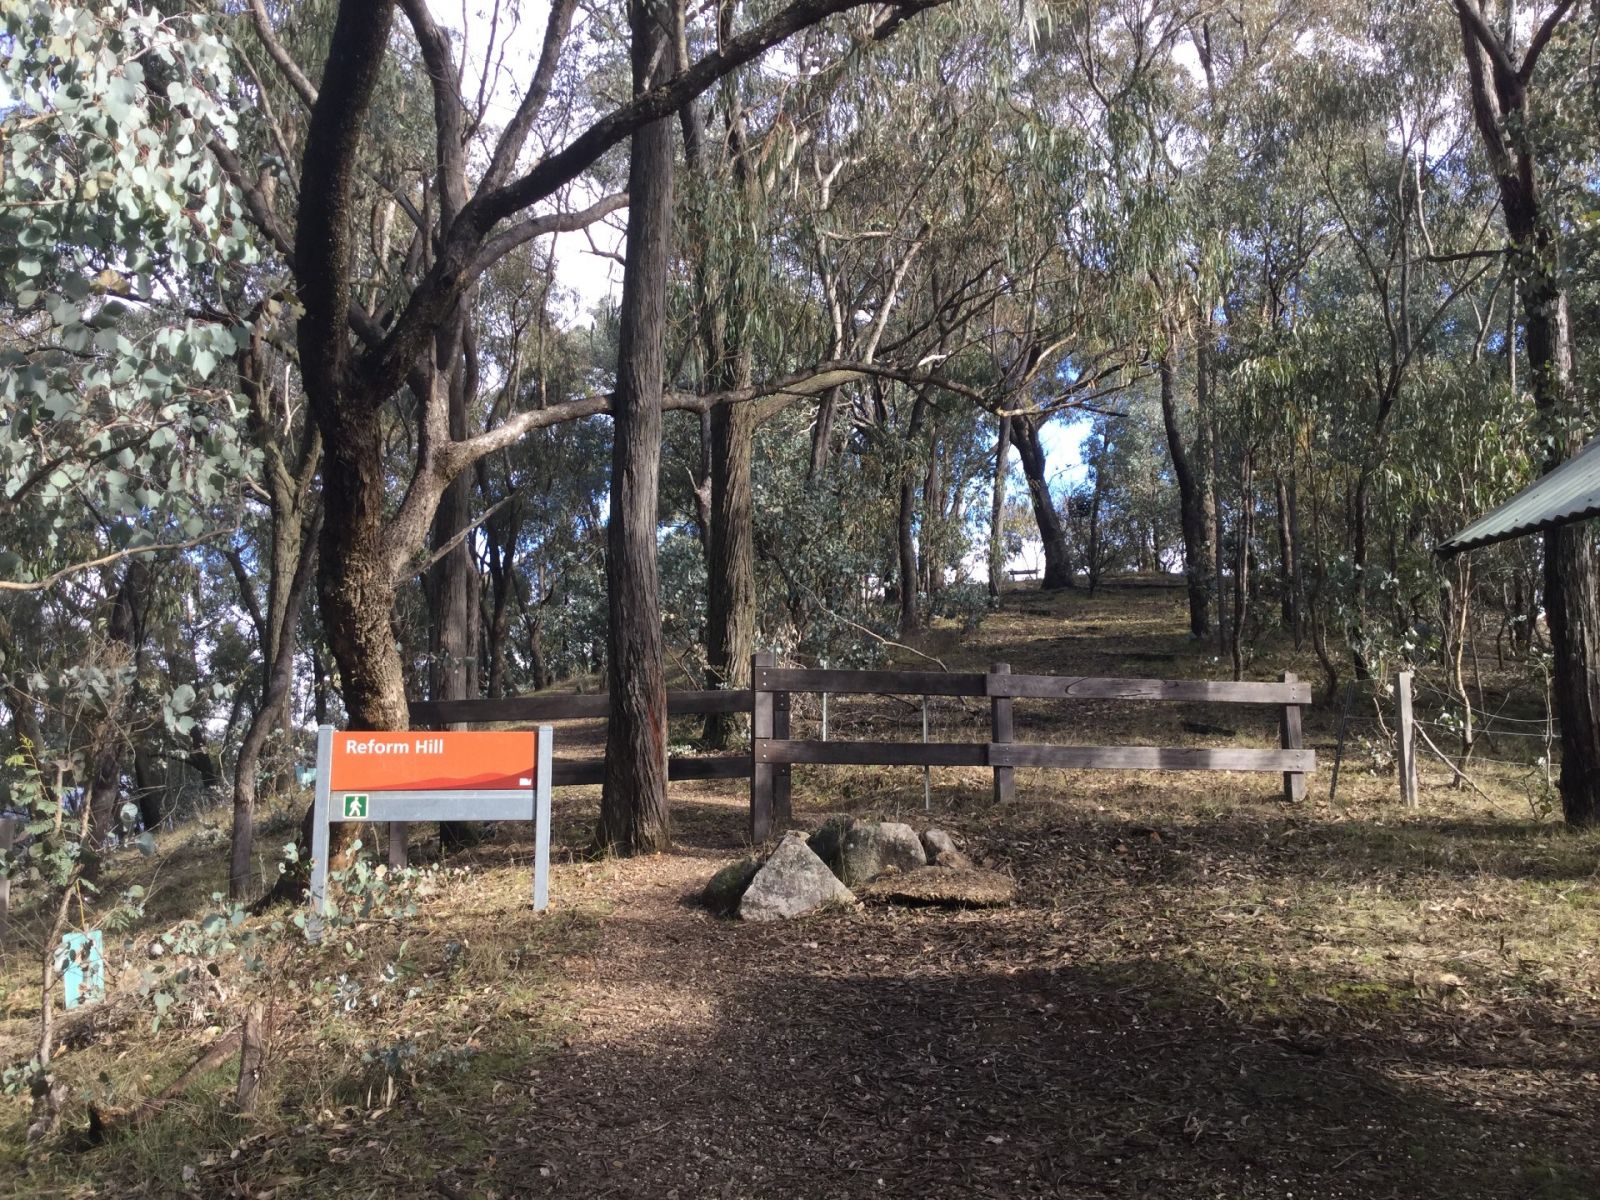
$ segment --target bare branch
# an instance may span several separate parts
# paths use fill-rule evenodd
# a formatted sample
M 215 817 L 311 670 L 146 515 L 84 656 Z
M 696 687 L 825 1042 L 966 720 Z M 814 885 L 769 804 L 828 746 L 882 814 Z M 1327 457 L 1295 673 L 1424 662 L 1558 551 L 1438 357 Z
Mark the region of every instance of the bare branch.
M 628 193 L 617 193 L 603 198 L 587 208 L 576 212 L 559 212 L 532 217 L 513 225 L 485 242 L 469 270 L 469 278 L 476 278 L 514 248 L 545 234 L 580 231 L 608 215 L 628 205 Z
M 514 168 L 533 123 L 548 98 L 559 62 L 560 52 L 567 36 L 576 6 L 576 0 L 553 0 L 539 61 L 532 81 L 515 114 L 503 132 L 479 189 L 495 189 L 501 187 Z
M 249 0 L 249 9 L 252 23 L 258 39 L 285 79 L 309 109 L 316 104 L 318 93 L 315 87 L 277 39 L 271 28 L 270 21 L 262 0 Z
M 134 556 L 191 549 L 237 532 L 232 528 L 215 530 L 193 539 L 178 543 L 163 543 L 127 548 L 68 566 L 35 581 L 0 580 L 0 592 L 33 593 L 46 590 L 61 580 L 78 573 L 111 564 Z

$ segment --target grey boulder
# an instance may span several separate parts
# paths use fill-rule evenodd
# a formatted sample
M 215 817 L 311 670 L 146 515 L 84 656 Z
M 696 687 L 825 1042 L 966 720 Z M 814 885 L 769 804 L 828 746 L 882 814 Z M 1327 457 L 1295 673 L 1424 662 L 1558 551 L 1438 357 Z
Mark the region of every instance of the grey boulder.
M 910 825 L 897 822 L 853 822 L 846 823 L 831 822 L 812 838 L 811 846 L 826 862 L 843 883 L 851 887 L 862 885 L 891 869 L 906 872 L 927 866 L 927 858 L 917 834 Z
M 755 873 L 738 904 L 738 917 L 753 921 L 774 921 L 802 916 L 827 907 L 855 905 L 856 897 L 809 847 L 803 834 L 789 833 L 784 838 L 762 866 Z
M 702 893 L 702 901 L 707 908 L 720 916 L 733 916 L 736 912 L 743 894 L 761 866 L 755 858 L 746 858 L 730 864 L 719 870 L 707 884 Z

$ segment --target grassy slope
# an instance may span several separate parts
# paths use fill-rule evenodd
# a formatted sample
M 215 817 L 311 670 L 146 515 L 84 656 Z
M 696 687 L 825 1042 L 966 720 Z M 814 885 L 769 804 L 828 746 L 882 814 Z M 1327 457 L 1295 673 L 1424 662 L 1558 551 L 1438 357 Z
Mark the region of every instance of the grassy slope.
M 149 936 L 205 906 L 226 865 L 215 834 L 189 828 L 166 837 L 157 862 L 120 861 L 117 880 L 156 883 L 132 967 L 115 951 L 112 999 L 68 1022 L 62 1075 L 122 1108 L 163 1088 L 251 998 L 265 998 L 276 1027 L 267 1106 L 249 1121 L 227 1115 L 230 1066 L 136 1133 L 87 1151 L 60 1150 L 23 1168 L 24 1103 L 0 1106 L 0 1191 L 23 1195 L 387 1195 L 433 1190 L 442 1195 L 722 1195 L 1589 1196 L 1600 1194 L 1600 1151 L 1592 1138 L 1600 1047 L 1600 839 L 1533 818 L 1539 772 L 1492 763 L 1475 772 L 1487 795 L 1449 788 L 1442 769 L 1424 769 L 1423 810 L 1404 814 L 1360 740 L 1379 731 L 1358 711 L 1336 808 L 1327 804 L 1328 763 L 1338 714 L 1319 706 L 1306 727 L 1325 764 L 1302 808 L 1280 807 L 1275 777 L 1020 771 L 1015 804 L 996 811 L 983 772 L 933 772 L 936 819 L 1022 883 L 1023 903 L 1002 913 L 944 914 L 876 910 L 762 930 L 710 921 L 682 900 L 739 846 L 743 820 L 737 788 L 675 788 L 680 852 L 644 862 L 587 864 L 577 858 L 593 814 L 592 790 L 559 797 L 554 912 L 540 920 L 525 913 L 526 841 L 510 830 L 428 885 L 417 918 L 285 959 L 262 977 L 226 970 L 206 1001 L 153 1034 L 135 983 Z M 937 630 L 923 647 L 955 669 L 1006 658 L 1017 671 L 1221 677 L 1225 670 L 1182 636 L 1177 591 L 1124 585 L 1092 598 L 1019 592 L 972 638 Z M 1019 737 L 1029 740 L 1164 744 L 1268 744 L 1273 716 L 1247 708 L 1018 704 Z M 796 804 L 803 824 L 831 810 L 920 817 L 923 787 L 916 771 L 823 769 L 796 776 Z M 16 951 L 34 930 L 24 912 L 0 976 L 0 1060 L 25 1058 L 38 1003 L 33 969 Z M 834 705 L 834 736 L 915 736 L 918 714 L 894 700 Z M 944 699 L 934 709 L 935 738 L 981 738 L 987 712 Z M 1252 678 L 1313 667 L 1285 651 L 1252 664 Z M 1181 717 L 1238 730 L 1234 736 L 1185 732 Z M 816 711 L 800 706 L 796 736 L 811 736 Z

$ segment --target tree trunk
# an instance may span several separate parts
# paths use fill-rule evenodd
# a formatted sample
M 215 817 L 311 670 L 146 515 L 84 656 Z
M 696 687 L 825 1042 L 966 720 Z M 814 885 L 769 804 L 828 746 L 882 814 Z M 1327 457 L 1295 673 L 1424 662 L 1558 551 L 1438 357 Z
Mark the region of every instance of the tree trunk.
M 1254 502 L 1253 495 L 1253 451 L 1246 450 L 1241 468 L 1240 513 L 1237 525 L 1238 545 L 1235 563 L 1234 592 L 1232 618 L 1231 643 L 1233 678 L 1237 681 L 1243 678 L 1243 658 L 1242 641 L 1249 594 L 1249 570 L 1251 559 L 1250 546 L 1252 535 Z
M 1544 536 L 1544 601 L 1553 655 L 1553 691 L 1560 728 L 1562 755 L 1559 783 L 1565 819 L 1574 826 L 1600 824 L 1600 564 L 1589 524 L 1575 523 L 1547 531 Z M 1525 326 L 1530 378 L 1541 423 L 1550 440 L 1544 471 L 1553 471 L 1582 447 L 1573 430 L 1573 364 L 1570 326 L 1566 296 L 1548 279 L 1525 280 Z
M 1546 440 L 1545 472 L 1554 470 L 1579 450 L 1581 419 L 1574 393 L 1571 333 L 1567 297 L 1559 281 L 1559 246 L 1539 193 L 1538 164 L 1529 152 L 1526 134 L 1527 99 L 1539 53 L 1549 44 L 1553 23 L 1565 19 L 1575 6 L 1558 6 L 1534 36 L 1520 68 L 1511 61 L 1512 20 L 1499 35 L 1490 31 L 1475 0 L 1462 0 L 1457 6 L 1469 79 L 1472 114 L 1497 184 L 1524 307 L 1525 344 L 1540 433 Z M 1560 788 L 1567 822 L 1580 826 L 1600 822 L 1600 566 L 1587 523 L 1549 530 L 1544 537 L 1544 597 L 1554 663 L 1553 693 L 1561 731 L 1562 753 Z M 1491 53 L 1488 41 L 1499 37 L 1498 53 Z M 1511 130 L 1524 130 L 1514 143 Z
M 1174 371 L 1169 357 L 1163 357 L 1160 363 L 1160 396 L 1164 428 L 1178 489 L 1180 518 L 1188 599 L 1190 633 L 1193 638 L 1203 638 L 1209 635 L 1211 554 L 1207 517 L 1201 484 L 1192 465 L 1177 417 L 1174 389 Z
M 125 694 L 119 691 L 114 693 L 104 720 L 105 726 L 99 738 L 88 802 L 90 811 L 89 840 L 92 849 L 100 850 L 120 824 L 118 796 L 121 773 L 122 753 L 127 741 L 119 727 L 125 706 Z M 151 573 L 146 558 L 136 557 L 130 560 L 114 599 L 108 626 L 108 639 L 116 657 L 137 672 L 144 635 L 144 618 L 151 581 Z
M 1040 436 L 1040 419 L 1018 415 L 1012 418 L 1014 438 L 1029 489 L 1031 503 L 1042 543 L 1045 565 L 1041 587 L 1047 591 L 1075 587 L 1066 531 L 1049 489 L 1045 455 Z
M 474 565 L 466 537 L 462 537 L 432 567 L 424 584 L 429 616 L 429 648 L 428 693 L 433 701 L 474 699 L 472 663 L 477 649 L 472 623 Z M 457 328 L 438 338 L 442 366 L 447 369 L 449 437 L 460 441 L 468 435 L 467 408 L 474 381 L 459 347 L 465 347 L 464 332 L 459 315 Z M 463 471 L 444 490 L 431 527 L 431 548 L 438 554 L 471 525 L 473 476 Z M 460 849 L 477 841 L 475 826 L 462 822 L 439 822 L 440 852 Z M 443 355 L 455 355 L 454 363 L 445 363 Z
M 989 595 L 997 600 L 1001 594 L 1006 558 L 1004 539 L 1004 518 L 1011 435 L 1011 419 L 1001 415 L 997 420 L 995 463 L 991 496 L 991 520 L 989 538 Z
M 319 600 L 328 643 L 337 664 L 349 728 L 354 731 L 404 731 L 410 727 L 403 664 L 391 625 L 396 595 L 383 525 L 385 486 L 379 425 L 375 414 L 365 422 L 337 412 L 332 429 L 325 425 L 324 524 L 320 541 Z M 330 832 L 329 869 L 348 869 L 361 826 L 355 822 L 334 823 Z
M 1298 641 L 1300 624 L 1299 605 L 1298 549 L 1294 532 L 1294 520 L 1290 488 L 1282 472 L 1274 472 L 1276 496 L 1278 532 L 1280 548 L 1280 604 L 1282 621 L 1285 629 Z
M 1101 559 L 1100 516 L 1104 489 L 1103 458 L 1095 466 L 1095 478 L 1090 507 L 1087 552 L 1088 591 L 1091 597 L 1096 594 L 1100 580 Z
M 293 571 L 285 570 L 291 585 L 281 595 L 281 612 L 268 611 L 267 624 L 279 631 L 274 640 L 276 655 L 269 664 L 264 693 L 248 725 L 235 763 L 229 885 L 230 899 L 242 901 L 248 896 L 253 845 L 253 818 L 258 786 L 260 759 L 281 710 L 286 708 L 293 675 L 297 628 L 304 595 L 309 586 L 318 538 L 317 519 L 315 515 L 303 534 Z
M 1221 452 L 1212 405 L 1210 363 L 1210 322 L 1203 329 L 1196 347 L 1196 393 L 1197 445 L 1204 475 L 1202 486 L 1203 512 L 1210 545 L 1212 593 L 1216 605 L 1215 619 L 1219 652 L 1226 653 L 1227 623 L 1224 610 L 1225 604 L 1224 576 L 1225 554 L 1220 496 L 1221 478 Z
M 648 123 L 632 136 L 629 167 L 629 208 L 615 397 L 608 555 L 608 661 L 609 721 L 597 845 L 607 852 L 636 853 L 665 849 L 670 843 L 666 789 L 666 704 L 656 554 L 659 466 L 662 432 L 663 354 L 672 216 L 672 124 L 670 118 Z M 658 82 L 657 70 L 672 59 L 665 33 L 674 26 L 671 8 L 648 0 L 629 0 L 634 92 L 638 96 Z
M 922 627 L 918 603 L 919 577 L 917 550 L 914 533 L 915 497 L 916 489 L 911 479 L 903 478 L 899 489 L 896 528 L 896 547 L 899 584 L 897 594 L 899 610 L 899 631 L 902 637 L 916 632 Z
M 808 483 L 814 483 L 827 468 L 831 454 L 831 440 L 839 392 L 839 388 L 830 388 L 822 395 L 812 433 L 811 452 L 807 477 Z
M 943 500 L 944 482 L 942 476 L 939 443 L 936 436 L 930 439 L 928 463 L 923 484 L 923 513 L 920 568 L 924 591 L 931 610 L 943 585 L 943 569 L 940 558 L 941 541 L 943 528 Z
M 755 582 L 751 466 L 758 412 L 751 404 L 718 405 L 712 416 L 711 497 L 707 640 L 707 687 L 739 688 L 748 685 L 751 656 L 755 645 Z M 704 730 L 707 746 L 725 749 L 740 728 L 733 714 L 708 714 Z

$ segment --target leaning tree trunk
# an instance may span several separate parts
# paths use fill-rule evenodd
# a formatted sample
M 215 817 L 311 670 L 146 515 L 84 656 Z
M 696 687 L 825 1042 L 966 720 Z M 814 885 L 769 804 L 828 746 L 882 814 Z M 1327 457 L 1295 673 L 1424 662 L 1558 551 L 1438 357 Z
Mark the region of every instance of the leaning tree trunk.
M 1211 573 L 1212 567 L 1208 523 L 1201 483 L 1192 465 L 1177 417 L 1174 389 L 1174 371 L 1169 357 L 1160 361 L 1160 398 L 1165 434 L 1177 484 L 1188 599 L 1190 635 L 1201 639 L 1209 634 Z
M 1029 489 L 1031 503 L 1043 547 L 1045 565 L 1041 587 L 1047 590 L 1070 588 L 1075 586 L 1066 531 L 1049 489 L 1045 455 L 1040 436 L 1040 420 L 1023 415 L 1012 417 L 1014 437 Z
M 597 845 L 608 852 L 636 853 L 663 849 L 670 844 L 666 787 L 666 703 L 656 557 L 666 306 L 672 215 L 672 122 L 663 118 L 641 127 L 632 137 L 629 168 L 630 196 L 615 396 L 608 557 L 608 657 L 609 723 Z M 652 0 L 629 0 L 634 92 L 640 95 L 658 81 L 657 68 L 671 59 L 664 32 L 672 28 L 671 11 Z

